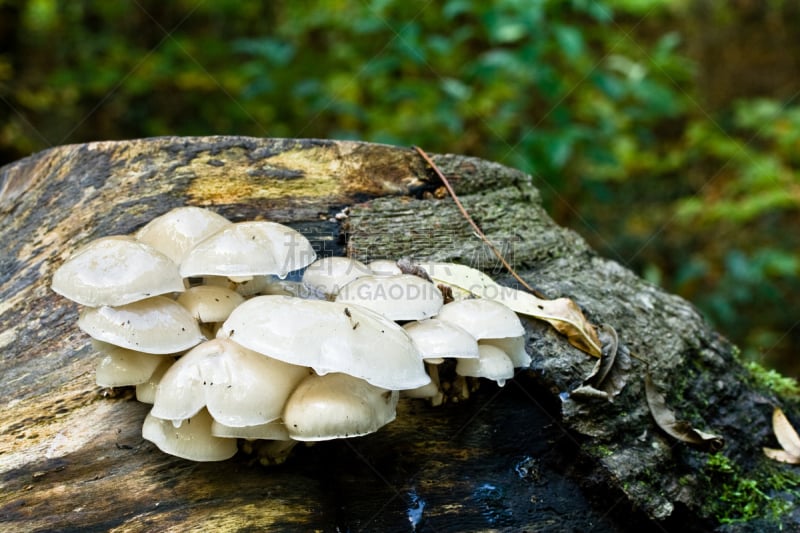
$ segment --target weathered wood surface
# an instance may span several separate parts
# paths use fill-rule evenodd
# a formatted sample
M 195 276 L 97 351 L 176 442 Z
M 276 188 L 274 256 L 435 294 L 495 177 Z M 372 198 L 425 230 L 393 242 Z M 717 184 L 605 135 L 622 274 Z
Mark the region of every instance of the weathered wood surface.
M 77 245 L 104 235 L 130 233 L 154 217 L 178 205 L 208 206 L 234 221 L 264 218 L 286 223 L 305 233 L 322 255 L 346 253 L 362 259 L 405 256 L 464 262 L 492 271 L 498 265 L 457 212 L 417 155 L 410 149 L 351 142 L 210 137 L 104 142 L 54 148 L 0 169 L 0 375 L 0 528 L 4 531 L 89 530 L 206 530 L 441 531 L 504 530 L 553 531 L 633 531 L 650 522 L 666 530 L 709 530 L 716 525 L 702 516 L 713 491 L 701 481 L 707 455 L 671 441 L 655 427 L 645 404 L 642 381 L 645 365 L 637 361 L 629 384 L 615 403 L 574 401 L 564 394 L 579 384 L 595 363 L 542 323 L 528 323 L 528 349 L 535 362 L 503 389 L 487 386 L 466 403 L 434 409 L 420 403 L 402 402 L 397 421 L 372 436 L 301 448 L 281 467 L 253 466 L 244 454 L 222 463 L 197 464 L 166 456 L 140 437 L 140 426 L 148 407 L 125 398 L 107 398 L 94 383 L 94 357 L 86 336 L 76 328 L 77 306 L 48 291 L 50 275 Z M 726 454 L 757 469 L 776 468 L 760 461 L 760 446 L 772 444 L 769 423 L 770 406 L 783 400 L 757 388 L 734 358 L 731 345 L 705 325 L 691 305 L 640 280 L 618 264 L 597 256 L 576 233 L 555 226 L 541 207 L 531 177 L 496 164 L 460 156 L 436 156 L 474 217 L 528 280 L 549 297 L 573 297 L 593 323 L 611 323 L 630 350 L 649 361 L 651 374 L 681 417 L 727 438 Z M 736 526 L 731 529 L 800 527 L 795 511 L 772 522 Z M 349 217 L 334 217 L 348 207 Z

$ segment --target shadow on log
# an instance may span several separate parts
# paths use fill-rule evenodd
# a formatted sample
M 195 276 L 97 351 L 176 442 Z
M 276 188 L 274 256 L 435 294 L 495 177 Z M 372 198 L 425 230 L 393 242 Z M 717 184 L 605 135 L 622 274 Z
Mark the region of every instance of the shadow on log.
M 690 304 L 647 283 L 616 263 L 597 256 L 575 232 L 556 226 L 544 211 L 530 175 L 468 156 L 439 155 L 433 158 L 451 180 L 467 209 L 524 278 L 549 298 L 567 296 L 577 302 L 592 323 L 614 325 L 621 341 L 637 356 L 627 386 L 614 402 L 570 398 L 596 362 L 541 322 L 527 322 L 527 348 L 534 362 L 503 388 L 486 384 L 467 402 L 434 408 L 418 401 L 402 400 L 396 421 L 374 435 L 301 447 L 280 467 L 261 467 L 243 452 L 226 462 L 198 464 L 164 455 L 140 436 L 147 407 L 131 400 L 129 391 L 103 391 L 94 384 L 95 357 L 87 336 L 76 328 L 77 306 L 48 290 L 51 274 L 76 247 L 99 236 L 130 233 L 171 208 L 183 205 L 208 206 L 233 221 L 267 219 L 290 225 L 308 236 L 320 255 L 350 255 L 361 260 L 407 257 L 470 264 L 512 285 L 487 247 L 476 237 L 419 156 L 411 149 L 355 142 L 210 137 L 162 138 L 58 147 L 0 168 L 0 328 L 2 417 L 0 421 L 0 524 L 4 531 L 264 530 L 379 531 L 637 531 L 643 527 L 672 531 L 758 531 L 800 528 L 794 492 L 798 477 L 790 467 L 765 460 L 760 447 L 775 445 L 769 421 L 773 405 L 796 413 L 797 400 L 778 397 L 737 361 L 734 347 L 708 327 Z M 726 449 L 712 457 L 673 440 L 655 426 L 643 394 L 646 370 L 679 418 L 725 437 Z

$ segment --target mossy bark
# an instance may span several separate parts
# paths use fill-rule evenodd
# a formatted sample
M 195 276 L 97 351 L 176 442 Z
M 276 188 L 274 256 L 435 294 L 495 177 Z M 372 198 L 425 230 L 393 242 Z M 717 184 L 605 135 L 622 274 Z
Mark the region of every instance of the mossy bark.
M 78 245 L 104 235 L 129 233 L 170 208 L 182 205 L 208 206 L 234 221 L 263 218 L 286 223 L 305 233 L 323 256 L 349 254 L 360 259 L 408 257 L 468 263 L 510 282 L 486 246 L 474 234 L 418 155 L 411 149 L 352 142 L 209 137 L 104 142 L 54 148 L 0 169 L 0 326 L 2 417 L 0 421 L 0 522 L 5 530 L 182 530 L 190 528 L 318 530 L 454 530 L 497 529 L 624 531 L 655 521 L 664 529 L 701 530 L 717 527 L 719 517 L 737 518 L 737 509 L 718 505 L 726 473 L 708 469 L 706 454 L 671 440 L 655 426 L 644 399 L 643 376 L 648 370 L 679 417 L 726 438 L 725 456 L 774 499 L 792 499 L 787 483 L 779 494 L 769 479 L 793 479 L 789 469 L 762 459 L 760 447 L 772 443 L 769 417 L 773 404 L 796 408 L 794 402 L 759 387 L 736 359 L 733 347 L 709 327 L 690 304 L 647 283 L 617 263 L 597 256 L 575 232 L 556 226 L 542 208 L 532 177 L 497 164 L 453 154 L 434 158 L 452 180 L 467 209 L 524 278 L 547 296 L 574 298 L 592 323 L 610 323 L 637 358 L 627 386 L 614 403 L 571 399 L 568 394 L 590 371 L 595 362 L 543 323 L 527 322 L 527 345 L 534 363 L 504 388 L 485 386 L 469 401 L 436 409 L 417 402 L 402 402 L 397 421 L 372 436 L 298 449 L 282 467 L 255 467 L 243 453 L 224 463 L 196 464 L 166 456 L 141 438 L 140 427 L 147 408 L 124 395 L 110 397 L 93 384 L 94 357 L 87 337 L 76 328 L 77 306 L 48 291 L 51 274 Z M 800 526 L 793 507 L 784 514 L 726 527 L 742 530 Z

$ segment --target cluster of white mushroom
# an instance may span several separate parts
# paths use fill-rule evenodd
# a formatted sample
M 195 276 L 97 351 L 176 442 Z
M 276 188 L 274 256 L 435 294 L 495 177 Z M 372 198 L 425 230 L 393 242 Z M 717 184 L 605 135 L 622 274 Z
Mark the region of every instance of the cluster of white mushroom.
M 225 460 L 237 452 L 237 439 L 271 441 L 260 446 L 263 461 L 281 462 L 297 441 L 314 441 L 357 436 L 373 432 L 395 419 L 399 393 L 440 404 L 445 398 L 466 398 L 469 392 L 466 377 L 486 377 L 501 385 L 514 374 L 514 367 L 528 366 L 530 359 L 524 350 L 523 329 L 517 314 L 498 302 L 472 298 L 445 303 L 442 288 L 418 275 L 403 273 L 395 261 L 376 261 L 368 265 L 342 257 L 318 259 L 308 239 L 293 229 L 270 221 L 232 222 L 209 210 L 181 206 L 151 221 L 134 235 L 104 237 L 86 244 L 53 274 L 52 290 L 84 306 L 77 321 L 102 357 L 97 370 L 97 383 L 104 387 L 136 386 L 137 400 L 154 405 L 144 423 L 143 436 L 165 452 L 196 461 Z M 448 359 L 457 358 L 453 380 L 439 380 L 438 365 Z M 287 274 L 304 269 L 301 281 L 287 281 Z

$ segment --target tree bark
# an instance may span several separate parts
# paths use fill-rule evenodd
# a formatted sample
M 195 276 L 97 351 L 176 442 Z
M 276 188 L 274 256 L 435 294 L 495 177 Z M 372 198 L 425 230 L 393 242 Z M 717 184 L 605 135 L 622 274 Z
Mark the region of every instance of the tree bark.
M 0 423 L 0 525 L 9 531 L 218 529 L 427 531 L 512 530 L 631 531 L 654 524 L 665 530 L 791 530 L 800 527 L 791 486 L 798 481 L 791 468 L 762 458 L 761 446 L 776 446 L 769 422 L 773 405 L 782 405 L 791 415 L 798 402 L 767 389 L 737 360 L 735 348 L 708 326 L 690 304 L 647 283 L 617 263 L 596 255 L 578 234 L 555 225 L 543 209 L 531 176 L 501 165 L 463 156 L 439 155 L 433 158 L 450 178 L 468 211 L 524 278 L 548 297 L 572 297 L 593 324 L 611 324 L 635 357 L 626 387 L 614 401 L 577 399 L 569 395 L 591 371 L 596 362 L 544 323 L 527 320 L 527 348 L 534 362 L 503 388 L 485 384 L 469 401 L 433 408 L 419 401 L 401 401 L 396 421 L 374 435 L 298 448 L 283 466 L 262 468 L 244 453 L 222 463 L 192 463 L 163 454 L 140 436 L 147 407 L 130 399 L 129 391 L 104 391 L 93 383 L 96 360 L 86 336 L 76 326 L 77 306 L 48 290 L 52 273 L 77 246 L 104 235 L 131 233 L 156 216 L 178 205 L 206 206 L 234 221 L 266 219 L 288 224 L 306 235 L 321 255 L 349 255 L 364 260 L 406 257 L 458 262 L 481 268 L 507 284 L 514 283 L 468 225 L 419 156 L 411 149 L 344 141 L 203 137 L 90 143 L 50 149 L 0 169 L 0 328 L 2 417 Z M 644 397 L 644 376 L 647 371 L 679 418 L 725 437 L 726 448 L 709 463 L 709 454 L 673 440 L 655 425 Z M 766 497 L 758 513 L 748 515 L 728 489 L 747 486 L 751 480 Z

